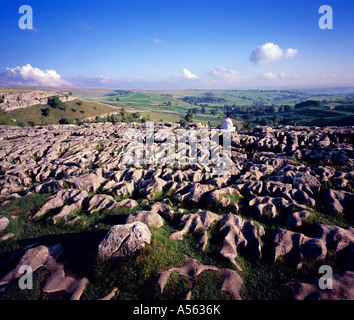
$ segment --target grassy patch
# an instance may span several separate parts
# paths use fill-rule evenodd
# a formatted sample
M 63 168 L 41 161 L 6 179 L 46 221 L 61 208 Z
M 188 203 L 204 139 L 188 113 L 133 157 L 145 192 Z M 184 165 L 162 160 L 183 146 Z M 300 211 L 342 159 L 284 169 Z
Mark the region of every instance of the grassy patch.
M 75 99 L 76 100 L 65 102 L 62 108 L 52 108 L 48 105 L 40 105 L 42 104 L 35 105 L 22 109 L 16 109 L 6 113 L 7 119 L 15 119 L 19 122 L 26 124 L 42 125 L 51 124 L 58 124 L 60 120 L 67 119 L 74 122 L 76 119 L 81 120 L 88 117 L 93 117 L 117 111 L 117 109 L 101 103 Z M 50 113 L 46 115 L 43 114 L 42 109 L 47 107 L 50 111 Z
M 180 274 L 178 271 L 174 271 L 170 276 L 165 285 L 163 293 L 162 293 L 160 298 L 163 300 L 183 300 L 186 295 L 191 285 L 191 282 L 187 276 L 185 275 Z
M 6 289 L 6 291 L 2 294 L 0 294 L 0 300 L 46 300 L 48 299 L 45 294 L 41 291 L 41 285 L 46 276 L 48 272 L 45 268 L 41 267 L 35 271 L 32 275 L 33 283 L 33 289 L 20 289 L 19 284 L 19 279 L 14 280 Z
M 221 290 L 223 282 L 222 276 L 218 271 L 210 270 L 204 270 L 195 280 L 194 287 L 193 285 L 191 296 L 191 300 L 231 300 L 232 297 L 231 294 L 225 291 Z
M 147 245 L 136 254 L 119 259 L 115 261 L 108 259 L 96 258 L 90 279 L 91 284 L 95 289 L 95 293 L 92 289 L 84 293 L 83 299 L 93 299 L 96 292 L 103 293 L 108 292 L 116 285 L 120 291 L 118 297 L 120 299 L 154 299 L 160 294 L 156 282 L 159 274 L 164 270 L 174 266 L 181 266 L 184 262 L 184 255 L 175 251 L 173 243 L 160 229 L 155 228 L 151 228 L 153 237 L 150 245 Z

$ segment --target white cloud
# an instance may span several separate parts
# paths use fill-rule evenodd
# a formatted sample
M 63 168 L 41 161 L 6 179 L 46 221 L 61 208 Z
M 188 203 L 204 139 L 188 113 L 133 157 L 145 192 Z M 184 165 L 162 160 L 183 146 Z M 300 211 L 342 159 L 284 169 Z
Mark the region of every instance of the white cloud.
M 231 66 L 226 67 L 222 66 L 218 66 L 214 68 L 213 67 L 210 71 L 210 74 L 214 77 L 218 78 L 219 79 L 228 81 L 235 80 L 237 79 L 238 71 L 233 68 L 235 67 Z
M 259 78 L 265 80 L 273 80 L 278 78 L 279 77 L 275 74 L 271 72 L 266 72 L 262 74 Z
M 60 75 L 54 70 L 41 70 L 41 69 L 33 67 L 29 64 L 22 66 L 18 66 L 14 68 L 6 68 L 6 72 L 2 73 L 0 81 L 3 82 L 8 82 L 8 84 L 22 85 L 41 86 L 56 86 L 58 87 L 71 85 L 67 80 L 62 79 Z
M 288 50 L 287 48 L 284 52 L 283 57 L 285 59 L 291 59 L 299 52 L 297 51 L 299 50 L 290 48 Z
M 158 38 L 155 38 L 154 41 L 154 43 L 165 45 L 165 42 L 162 40 Z
M 183 75 L 184 73 L 185 78 L 192 80 L 194 79 L 198 79 L 198 76 L 190 72 L 188 69 L 184 68 L 183 71 Z
M 289 48 L 285 50 L 281 49 L 278 45 L 270 42 L 259 46 L 254 50 L 252 52 L 250 56 L 250 61 L 251 61 L 255 64 L 261 64 L 279 61 L 283 59 L 292 59 L 298 52 L 298 50 L 296 49 Z

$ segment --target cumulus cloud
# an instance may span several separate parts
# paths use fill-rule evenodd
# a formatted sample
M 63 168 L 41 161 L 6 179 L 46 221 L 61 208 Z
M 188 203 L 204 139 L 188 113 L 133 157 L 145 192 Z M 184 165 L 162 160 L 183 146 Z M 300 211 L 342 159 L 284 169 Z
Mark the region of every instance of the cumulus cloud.
M 190 79 L 188 80 L 198 79 L 198 76 L 189 71 L 189 70 L 185 68 L 183 69 L 183 73 L 185 77 L 185 78 Z
M 45 86 L 54 86 L 58 87 L 71 85 L 68 81 L 63 79 L 55 70 L 42 70 L 38 68 L 33 67 L 29 64 L 15 67 L 13 68 L 6 68 L 6 71 L 0 74 L 0 83 L 4 84 L 15 85 Z
M 222 80 L 230 81 L 232 80 L 236 80 L 237 78 L 238 71 L 232 66 L 224 67 L 226 66 L 218 66 L 216 67 L 211 69 L 210 72 L 210 73 L 212 76 Z
M 254 50 L 252 52 L 250 56 L 250 61 L 251 61 L 255 64 L 262 64 L 266 63 L 275 62 L 285 59 L 291 59 L 298 53 L 298 49 L 289 48 L 285 50 L 279 47 L 280 46 L 270 42 L 259 46 Z

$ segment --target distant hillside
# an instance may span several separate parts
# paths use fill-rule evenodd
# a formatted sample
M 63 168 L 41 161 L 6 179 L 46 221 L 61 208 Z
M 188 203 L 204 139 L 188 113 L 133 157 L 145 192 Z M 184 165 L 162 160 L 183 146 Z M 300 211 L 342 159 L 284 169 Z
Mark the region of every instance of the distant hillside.
M 32 125 L 36 125 L 57 124 L 61 122 L 68 123 L 75 122 L 89 118 L 93 118 L 97 116 L 101 116 L 119 112 L 118 108 L 111 107 L 98 102 L 93 102 L 77 99 L 65 102 L 57 107 L 52 107 L 47 104 L 44 105 L 38 104 L 22 109 L 18 109 L 8 112 L 4 115 L 7 123 L 2 124 L 8 124 L 9 119 L 13 119 L 11 124 L 16 124 L 21 126 Z

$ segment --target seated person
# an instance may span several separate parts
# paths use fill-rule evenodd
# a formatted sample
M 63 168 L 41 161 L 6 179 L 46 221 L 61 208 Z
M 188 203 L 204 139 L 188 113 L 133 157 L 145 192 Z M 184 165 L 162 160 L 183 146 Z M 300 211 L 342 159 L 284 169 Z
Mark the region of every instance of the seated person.
M 225 130 L 232 132 L 233 132 L 237 129 L 233 126 L 233 123 L 231 119 L 231 115 L 229 114 L 228 113 L 226 117 L 223 121 L 222 125 L 222 129 Z

